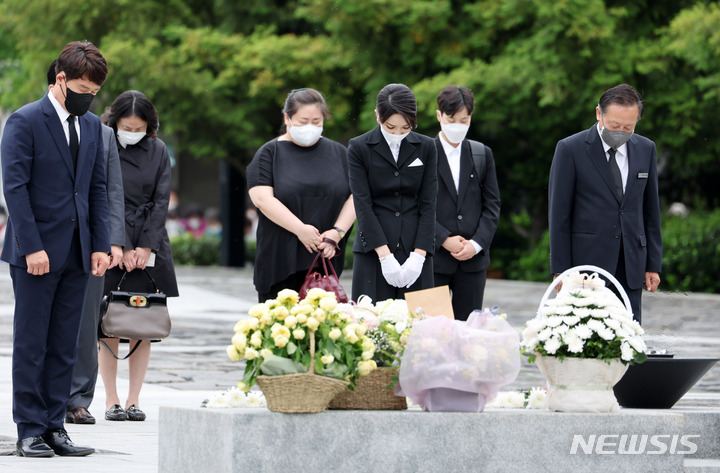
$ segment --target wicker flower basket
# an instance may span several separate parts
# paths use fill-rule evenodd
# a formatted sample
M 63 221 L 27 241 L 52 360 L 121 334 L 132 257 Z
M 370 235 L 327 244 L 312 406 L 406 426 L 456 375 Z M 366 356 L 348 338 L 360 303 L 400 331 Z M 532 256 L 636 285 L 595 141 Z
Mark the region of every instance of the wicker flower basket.
M 318 375 L 314 373 L 315 350 L 315 343 L 314 332 L 309 331 L 311 360 L 307 373 L 272 376 L 261 375 L 256 378 L 258 385 L 264 393 L 267 403 L 268 409 L 275 412 L 288 413 L 312 413 L 321 412 L 327 409 L 330 402 L 337 393 L 343 391 L 348 386 L 349 382 L 333 378 Z
M 364 376 L 358 377 L 355 391 L 345 390 L 337 394 L 330 403 L 329 408 L 334 409 L 357 410 L 400 410 L 407 409 L 407 403 L 405 397 L 399 397 L 395 395 L 393 388 L 387 388 L 394 380 L 392 376 L 398 377 L 398 373 L 396 369 L 389 367 L 385 367 L 376 369 Z

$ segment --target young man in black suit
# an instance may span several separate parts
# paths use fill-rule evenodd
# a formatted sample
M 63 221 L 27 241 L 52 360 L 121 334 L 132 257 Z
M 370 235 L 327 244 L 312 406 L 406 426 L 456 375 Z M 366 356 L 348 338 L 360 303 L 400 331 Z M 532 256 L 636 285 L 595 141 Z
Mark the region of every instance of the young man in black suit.
M 46 96 L 14 112 L 7 121 L 1 143 L 3 189 L 10 217 L 1 259 L 9 263 L 15 298 L 12 375 L 13 379 L 13 415 L 18 431 L 17 455 L 31 457 L 82 456 L 94 453 L 94 448 L 77 446 L 69 438 L 63 425 L 76 357 L 82 303 L 89 273 L 101 277 L 108 266 L 110 247 L 105 168 L 100 119 L 86 112 L 107 76 L 107 63 L 95 46 L 87 42 L 72 42 L 65 47 L 58 58 L 56 84 Z
M 606 91 L 601 97 L 595 111 L 597 122 L 588 129 L 558 142 L 550 171 L 549 184 L 549 218 L 551 261 L 551 271 L 556 276 L 572 266 L 593 265 L 604 269 L 616 277 L 629 297 L 635 320 L 641 322 L 641 302 L 642 288 L 655 293 L 660 282 L 662 247 L 656 149 L 654 142 L 633 132 L 642 114 L 643 104 L 640 94 L 628 84 L 621 84 Z
M 436 250 L 434 262 L 434 276 L 435 286 L 449 285 L 452 295 L 452 303 L 455 319 L 466 321 L 471 311 L 482 308 L 487 268 L 490 262 L 489 249 L 498 225 L 500 209 L 500 199 L 493 155 L 491 149 L 481 143 L 465 139 L 469 127 L 474 106 L 474 96 L 468 88 L 451 85 L 442 90 L 437 99 L 438 104 L 437 117 L 442 130 L 435 139 L 438 157 L 438 190 L 435 235 L 437 244 L 442 246 Z

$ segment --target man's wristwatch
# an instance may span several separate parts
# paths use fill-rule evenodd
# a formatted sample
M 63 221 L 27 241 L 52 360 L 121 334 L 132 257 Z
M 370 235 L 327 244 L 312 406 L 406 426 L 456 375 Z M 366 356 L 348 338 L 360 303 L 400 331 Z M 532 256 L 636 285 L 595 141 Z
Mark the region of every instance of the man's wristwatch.
M 337 227 L 333 227 L 334 230 L 337 231 L 341 240 L 344 237 L 345 233 L 341 228 Z

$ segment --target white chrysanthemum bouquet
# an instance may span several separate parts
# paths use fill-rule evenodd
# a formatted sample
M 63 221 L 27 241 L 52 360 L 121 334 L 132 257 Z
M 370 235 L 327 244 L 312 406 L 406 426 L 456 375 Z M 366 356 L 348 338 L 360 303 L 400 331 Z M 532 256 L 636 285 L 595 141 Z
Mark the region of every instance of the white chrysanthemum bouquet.
M 362 295 L 358 300 L 356 306 L 351 308 L 353 319 L 357 322 L 361 322 L 368 328 L 367 335 L 374 343 L 376 347 L 374 359 L 379 367 L 397 366 L 408 339 L 414 317 L 410 312 L 405 299 L 388 299 L 374 304 L 368 296 Z
M 562 288 L 554 299 L 547 299 L 539 309 L 537 316 L 526 323 L 522 335 L 522 348 L 524 353 L 529 354 L 529 362 L 535 361 L 536 355 L 553 356 L 562 359 L 566 357 L 596 359 L 607 361 L 618 359 L 624 364 L 641 363 L 646 360 L 646 346 L 641 336 L 644 332 L 621 301 L 609 288 L 605 287 L 605 281 L 595 273 L 589 275 L 575 271 L 562 279 Z

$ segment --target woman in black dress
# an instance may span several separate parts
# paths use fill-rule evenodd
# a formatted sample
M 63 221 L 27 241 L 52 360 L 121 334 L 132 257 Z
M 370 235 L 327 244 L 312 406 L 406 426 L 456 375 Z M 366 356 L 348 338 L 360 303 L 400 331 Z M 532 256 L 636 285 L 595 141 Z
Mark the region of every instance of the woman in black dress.
M 349 179 L 358 220 L 358 228 L 353 249 L 354 254 L 352 296 L 355 301 L 362 295 L 367 295 L 374 301 L 404 297 L 405 291 L 433 288 L 433 274 L 432 255 L 434 250 L 435 216 L 437 193 L 437 150 L 433 139 L 412 131 L 417 125 L 417 104 L 414 94 L 406 85 L 391 84 L 384 87 L 378 95 L 375 113 L 378 126 L 365 134 L 350 140 L 348 148 Z
M 325 257 L 330 258 L 337 273 L 341 273 L 343 266 L 342 252 L 346 243 L 345 235 L 350 229 L 355 219 L 355 214 L 347 176 L 346 147 L 321 136 L 324 120 L 329 118 L 329 111 L 323 95 L 314 89 L 297 89 L 288 94 L 283 111 L 284 123 L 281 136 L 266 143 L 258 150 L 247 169 L 247 179 L 250 198 L 259 211 L 256 260 L 254 270 L 254 282 L 260 302 L 276 297 L 279 291 L 286 288 L 299 290 L 313 261 L 315 252 L 322 251 Z M 324 239 L 330 239 L 338 245 L 327 243 Z
M 105 273 L 105 293 L 116 289 L 124 272 L 128 272 L 121 290 L 144 292 L 154 292 L 153 284 L 144 272 L 148 272 L 157 284 L 158 288 L 169 297 L 178 297 L 178 291 L 170 244 L 165 225 L 171 186 L 171 167 L 166 145 L 156 136 L 159 122 L 157 112 L 148 98 L 139 91 L 126 91 L 118 96 L 111 106 L 108 124 L 116 133 L 122 173 L 125 199 L 125 242 L 122 260 L 119 266 Z M 139 395 L 149 363 L 150 351 L 150 341 L 142 341 L 129 360 L 129 391 L 124 410 L 120 403 L 116 386 L 117 360 L 102 343 L 99 355 L 99 368 L 106 391 L 106 419 L 143 421 L 146 416 L 139 407 Z M 104 342 L 117 353 L 119 339 L 103 338 Z M 130 339 L 130 346 L 134 346 L 136 341 Z

